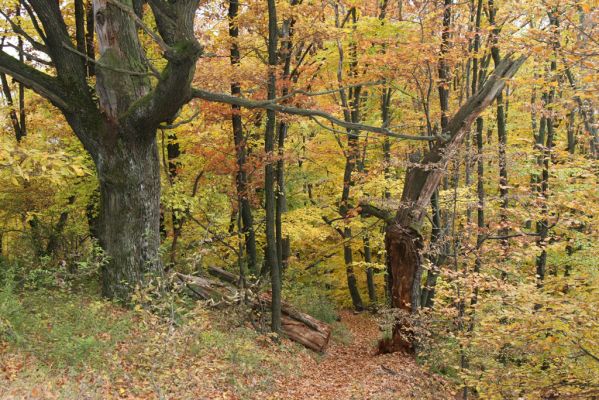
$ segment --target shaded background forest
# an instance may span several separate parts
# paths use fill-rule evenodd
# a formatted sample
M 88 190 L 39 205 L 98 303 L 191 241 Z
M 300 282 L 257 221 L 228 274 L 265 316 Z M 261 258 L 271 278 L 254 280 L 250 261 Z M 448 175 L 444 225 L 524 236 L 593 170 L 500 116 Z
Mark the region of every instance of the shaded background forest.
M 278 111 L 271 152 L 264 151 L 268 111 L 195 98 L 183 107 L 174 120 L 160 124 L 157 137 L 161 171 L 161 258 L 166 271 L 193 275 L 215 265 L 267 286 L 265 190 L 269 166 L 275 183 L 277 263 L 281 266 L 283 297 L 317 318 L 333 323 L 339 309 L 371 310 L 380 319 L 384 337 L 389 337 L 397 312 L 390 308 L 384 230 L 398 209 L 407 171 L 433 145 L 425 137 L 442 138 L 449 119 L 481 86 L 501 60 L 514 54 L 529 56 L 523 66 L 473 124 L 462 145 L 451 157 L 419 233 L 424 239 L 420 312 L 408 315 L 419 362 L 474 395 L 495 398 L 598 394 L 599 349 L 597 231 L 599 139 L 597 135 L 597 6 L 592 0 L 486 1 L 277 1 L 278 39 L 276 65 L 269 61 L 266 1 L 225 2 L 202 2 L 197 12 L 195 34 L 204 47 L 193 77 L 193 87 L 255 100 L 268 99 L 269 75 L 276 76 L 275 92 L 281 104 L 311 110 L 321 110 L 352 126 L 344 126 L 317 115 L 291 115 Z M 99 193 L 94 164 L 59 112 L 42 98 L 2 72 L 0 171 L 0 342 L 23 347 L 52 365 L 67 356 L 40 352 L 45 339 L 32 331 L 49 318 L 35 314 L 49 304 L 73 317 L 78 306 L 93 307 L 110 327 L 118 318 L 100 302 L 100 273 L 107 260 L 96 239 Z M 44 70 L 47 59 L 31 43 L 39 41 L 39 30 L 28 16 L 28 2 L 2 1 L 0 46 L 8 54 Z M 95 82 L 94 44 L 89 2 L 74 0 L 59 3 L 73 42 L 86 61 L 89 82 Z M 160 302 L 150 288 L 134 295 L 135 311 L 152 310 L 158 315 L 181 314 L 180 329 L 190 331 L 189 320 L 201 326 L 216 317 L 166 295 Z M 79 351 L 100 359 L 127 329 L 115 325 L 111 340 L 79 344 L 69 351 L 66 364 L 77 364 Z M 141 29 L 139 36 L 150 64 L 162 71 L 160 45 Z M 143 22 L 155 29 L 148 9 Z

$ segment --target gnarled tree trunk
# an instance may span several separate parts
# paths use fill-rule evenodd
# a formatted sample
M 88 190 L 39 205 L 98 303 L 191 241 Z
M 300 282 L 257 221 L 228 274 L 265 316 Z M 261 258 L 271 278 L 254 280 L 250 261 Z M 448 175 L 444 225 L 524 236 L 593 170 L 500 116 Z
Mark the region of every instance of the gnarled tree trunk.
M 447 169 L 448 162 L 455 155 L 462 143 L 472 123 L 493 100 L 505 85 L 505 80 L 512 78 L 525 60 L 524 56 L 514 61 L 507 56 L 500 64 L 496 66 L 495 71 L 481 88 L 461 107 L 447 124 L 447 128 L 442 134 L 443 139 L 439 141 L 421 157 L 417 155 L 413 157 L 407 171 L 400 205 L 394 220 L 387 228 L 385 238 L 387 254 L 387 268 L 390 279 L 392 307 L 414 314 L 419 307 L 421 293 L 420 282 L 422 271 L 420 250 L 423 246 L 423 239 L 420 232 L 427 207 L 434 192 Z M 381 352 L 392 352 L 401 349 L 412 350 L 412 343 L 406 340 L 404 334 L 410 328 L 396 324 L 393 330 L 392 340 L 380 344 L 379 348 Z
M 39 23 L 43 43 L 28 39 L 35 49 L 48 54 L 54 71 L 51 75 L 0 50 L 0 70 L 47 99 L 60 110 L 94 162 L 100 183 L 101 205 L 98 236 L 109 260 L 103 271 L 103 291 L 106 296 L 127 300 L 132 289 L 143 283 L 146 272 L 161 273 L 159 257 L 159 217 L 160 179 L 155 132 L 161 123 L 172 121 L 183 104 L 191 99 L 191 80 L 202 49 L 195 37 L 193 22 L 199 0 L 179 0 L 175 2 L 149 2 L 158 33 L 152 32 L 141 22 L 142 2 L 138 0 L 92 0 L 93 7 L 87 9 L 87 42 L 84 34 L 82 1 L 76 2 L 76 42 L 72 40 L 59 1 L 31 0 L 30 5 Z M 161 72 L 150 66 L 138 37 L 138 29 L 145 30 L 159 46 L 166 62 Z M 95 63 L 96 83 L 95 93 L 86 79 L 91 73 L 90 63 Z M 90 29 L 93 25 L 96 32 L 99 57 L 96 61 Z M 154 82 L 149 79 L 150 69 L 156 78 Z

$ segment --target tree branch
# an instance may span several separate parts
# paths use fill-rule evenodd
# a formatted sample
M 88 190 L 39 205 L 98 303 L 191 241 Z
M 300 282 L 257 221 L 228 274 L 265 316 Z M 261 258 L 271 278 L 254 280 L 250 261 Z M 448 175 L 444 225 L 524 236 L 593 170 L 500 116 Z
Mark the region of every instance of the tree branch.
M 253 100 L 241 97 L 238 97 L 222 93 L 216 93 L 198 89 L 192 89 L 192 97 L 212 102 L 217 102 L 234 105 L 250 109 L 261 109 L 272 110 L 286 114 L 310 117 L 319 117 L 327 120 L 339 126 L 356 131 L 366 131 L 400 139 L 410 140 L 431 141 L 437 140 L 439 137 L 411 135 L 396 133 L 386 128 L 373 126 L 357 123 L 347 122 L 323 111 L 317 110 L 300 108 L 278 104 L 268 100 Z
M 13 32 L 21 36 L 31 44 L 34 49 L 48 54 L 48 50 L 46 46 L 38 42 L 29 35 L 17 24 L 13 21 L 11 19 L 4 11 L 0 10 L 0 14 L 5 18 L 12 28 Z
M 25 64 L 10 56 L 5 52 L 0 49 L 0 71 L 11 76 L 16 80 L 52 102 L 56 106 L 64 110 L 69 110 L 69 104 L 67 100 L 68 96 L 66 95 L 56 79 Z
M 151 30 L 141 19 L 135 12 L 132 8 L 126 6 L 118 1 L 112 0 L 108 0 L 109 3 L 115 6 L 132 18 L 136 24 L 158 44 L 162 51 L 166 53 L 172 50 L 164 41 L 161 37 Z
M 40 37 L 45 43 L 46 41 L 46 36 L 44 32 L 39 24 L 39 22 L 34 12 L 31 7 L 27 2 L 28 1 L 22 1 L 22 3 L 28 14 L 31 20 L 33 26 L 36 31 Z
M 382 220 L 388 223 L 393 223 L 393 213 L 387 210 L 384 210 L 362 201 L 359 205 L 360 214 L 365 217 L 373 216 Z
M 121 73 L 134 76 L 147 76 L 154 74 L 147 72 L 134 71 L 121 68 L 114 67 L 103 63 L 90 57 L 74 48 L 70 45 L 64 42 L 63 47 L 67 50 L 78 55 L 87 61 L 94 64 L 99 67 Z

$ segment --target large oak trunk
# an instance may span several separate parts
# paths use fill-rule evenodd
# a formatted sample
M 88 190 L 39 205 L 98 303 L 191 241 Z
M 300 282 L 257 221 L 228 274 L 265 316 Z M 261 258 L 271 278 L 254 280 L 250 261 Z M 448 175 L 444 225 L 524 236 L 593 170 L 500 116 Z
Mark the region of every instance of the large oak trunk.
M 102 290 L 104 295 L 110 298 L 126 299 L 137 284 L 143 282 L 146 274 L 161 275 L 162 269 L 158 252 L 160 241 L 159 231 L 160 209 L 160 170 L 155 136 L 149 140 L 124 143 L 123 139 L 117 139 L 115 145 L 101 153 L 96 159 L 96 164 L 100 186 L 100 212 L 98 229 L 100 244 L 109 256 L 109 261 L 102 269 Z M 129 133 L 124 137 L 136 137 Z

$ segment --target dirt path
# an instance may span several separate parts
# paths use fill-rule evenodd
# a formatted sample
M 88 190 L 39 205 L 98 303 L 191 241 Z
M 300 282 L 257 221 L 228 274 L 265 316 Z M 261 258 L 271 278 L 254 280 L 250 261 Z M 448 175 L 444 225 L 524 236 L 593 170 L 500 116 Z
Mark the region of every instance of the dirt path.
M 298 376 L 288 380 L 279 382 L 279 387 L 275 392 L 269 394 L 271 399 L 369 400 L 430 399 L 453 399 L 454 396 L 445 382 L 422 368 L 409 356 L 400 353 L 381 355 L 374 355 L 375 338 L 379 337 L 378 327 L 373 319 L 367 314 L 354 315 L 350 312 L 342 312 L 342 323 L 351 331 L 352 339 L 350 345 L 333 341 L 323 357 L 316 357 L 305 354 L 298 362 Z

